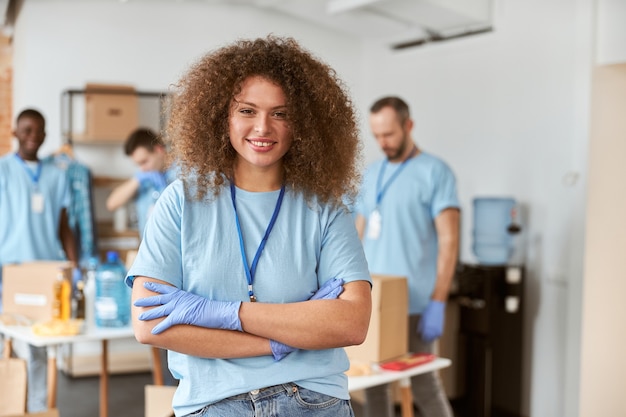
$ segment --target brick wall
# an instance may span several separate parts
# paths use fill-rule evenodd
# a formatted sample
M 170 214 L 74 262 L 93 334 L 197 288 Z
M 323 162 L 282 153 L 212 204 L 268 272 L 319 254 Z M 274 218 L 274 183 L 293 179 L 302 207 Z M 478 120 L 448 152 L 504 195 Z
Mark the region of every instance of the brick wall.
M 11 131 L 13 115 L 12 106 L 12 93 L 13 89 L 12 84 L 12 46 L 9 38 L 0 34 L 0 156 L 10 151 L 12 147 L 12 135 Z

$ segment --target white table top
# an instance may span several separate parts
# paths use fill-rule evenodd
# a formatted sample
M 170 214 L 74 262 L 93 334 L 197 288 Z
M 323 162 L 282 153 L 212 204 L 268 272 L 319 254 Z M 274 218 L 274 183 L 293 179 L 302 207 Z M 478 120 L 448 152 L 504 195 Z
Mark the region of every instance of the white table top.
M 369 375 L 357 376 L 350 376 L 348 379 L 348 387 L 349 391 L 356 391 L 375 386 L 389 383 L 421 374 L 433 371 L 450 366 L 451 364 L 451 360 L 444 358 L 437 358 L 430 362 L 401 371 L 393 371 L 381 369 L 377 367 L 373 367 L 373 373 Z
M 39 347 L 57 345 L 68 343 L 94 341 L 129 338 L 134 337 L 133 329 L 129 326 L 120 328 L 99 328 L 87 329 L 81 334 L 65 336 L 42 336 L 34 334 L 30 326 L 6 325 L 0 322 L 0 333 L 1 333 L 11 338 L 24 341 L 31 345 Z

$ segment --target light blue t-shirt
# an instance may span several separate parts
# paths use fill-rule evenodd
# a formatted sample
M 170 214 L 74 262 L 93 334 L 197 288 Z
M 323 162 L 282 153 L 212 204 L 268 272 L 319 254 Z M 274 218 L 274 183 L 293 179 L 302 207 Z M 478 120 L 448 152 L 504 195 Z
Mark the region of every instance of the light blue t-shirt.
M 36 183 L 37 164 L 29 165 L 17 157 L 13 152 L 0 158 L 0 285 L 1 283 L 1 265 L 38 260 L 65 260 L 65 255 L 59 237 L 60 212 L 69 205 L 70 198 L 66 174 L 49 161 L 40 161 L 41 171 Z
M 227 185 L 219 195 L 200 202 L 186 198 L 182 181 L 176 180 L 162 193 L 149 219 L 138 254 L 128 274 L 127 283 L 135 276 L 146 276 L 163 280 L 183 289 L 214 300 L 229 301 L 249 301 L 246 279 L 230 192 Z M 350 214 L 344 210 L 314 203 L 308 204 L 300 194 L 287 189 L 276 222 L 258 262 L 254 279 L 254 292 L 259 302 L 286 303 L 308 300 L 328 278 L 341 278 L 347 282 L 361 280 L 371 282 L 364 254 Z M 173 403 L 177 415 L 184 415 L 230 396 L 281 383 L 294 382 L 308 389 L 343 399 L 348 399 L 347 378 L 344 373 L 350 365 L 344 349 L 311 350 L 297 350 L 276 363 L 271 355 L 238 359 L 206 359 L 169 351 L 169 368 L 180 381 Z M 279 191 L 257 193 L 236 189 L 237 212 L 240 220 L 248 263 L 252 262 L 275 207 Z
M 137 217 L 138 229 L 140 236 L 142 236 L 148 219 L 158 198 L 163 191 L 150 181 L 145 181 L 141 183 L 135 199 Z M 169 184 L 175 180 L 179 171 L 176 167 L 172 167 L 162 174 L 165 184 Z
M 407 277 L 410 303 L 409 310 L 410 314 L 420 314 L 426 306 L 433 292 L 437 271 L 438 243 L 434 220 L 441 211 L 447 208 L 459 208 L 454 174 L 443 161 L 427 153 L 422 152 L 407 162 L 400 172 L 384 191 L 378 210 L 381 217 L 380 235 L 375 239 L 368 235 L 369 223 L 363 235 L 363 245 L 371 274 L 399 275 Z M 355 207 L 355 212 L 368 219 L 376 207 L 377 183 L 385 159 L 372 163 L 365 172 L 361 192 Z M 384 188 L 388 181 L 401 166 L 401 163 L 387 163 L 380 187 Z

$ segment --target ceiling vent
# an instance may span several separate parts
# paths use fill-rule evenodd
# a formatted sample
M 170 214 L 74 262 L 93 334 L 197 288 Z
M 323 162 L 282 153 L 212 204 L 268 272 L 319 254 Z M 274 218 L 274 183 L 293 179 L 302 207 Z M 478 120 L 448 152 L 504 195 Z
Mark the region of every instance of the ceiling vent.
M 292 16 L 360 38 L 385 43 L 395 50 L 418 46 L 430 42 L 436 42 L 489 32 L 492 28 L 493 0 L 335 0 L 321 1 L 299 0 L 255 0 L 254 5 Z

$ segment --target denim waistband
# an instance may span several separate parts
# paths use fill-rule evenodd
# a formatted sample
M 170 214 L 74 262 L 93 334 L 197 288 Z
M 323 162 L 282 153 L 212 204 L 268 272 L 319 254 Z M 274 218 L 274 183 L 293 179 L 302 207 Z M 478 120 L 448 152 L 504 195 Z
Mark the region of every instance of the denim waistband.
M 287 393 L 287 395 L 293 395 L 297 390 L 297 385 L 292 383 L 287 383 L 256 389 L 245 393 L 239 394 L 226 398 L 225 401 L 253 401 L 275 395 L 281 393 Z

